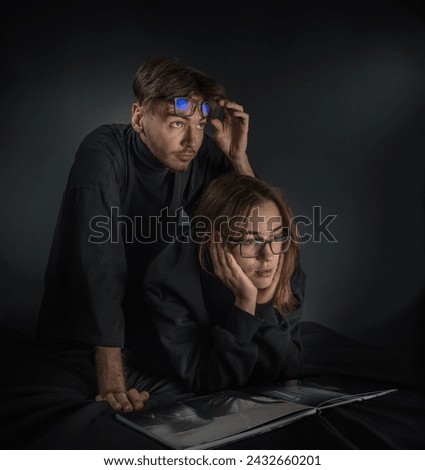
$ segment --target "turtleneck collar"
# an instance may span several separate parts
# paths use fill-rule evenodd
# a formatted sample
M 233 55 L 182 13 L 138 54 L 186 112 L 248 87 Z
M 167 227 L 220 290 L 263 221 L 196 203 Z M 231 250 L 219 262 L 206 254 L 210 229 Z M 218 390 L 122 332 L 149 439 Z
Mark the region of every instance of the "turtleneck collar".
M 133 150 L 136 157 L 136 161 L 138 166 L 146 170 L 162 173 L 167 173 L 169 170 L 163 166 L 161 162 L 153 155 L 141 138 L 140 135 L 132 128 L 130 129 L 131 139 L 131 145 Z

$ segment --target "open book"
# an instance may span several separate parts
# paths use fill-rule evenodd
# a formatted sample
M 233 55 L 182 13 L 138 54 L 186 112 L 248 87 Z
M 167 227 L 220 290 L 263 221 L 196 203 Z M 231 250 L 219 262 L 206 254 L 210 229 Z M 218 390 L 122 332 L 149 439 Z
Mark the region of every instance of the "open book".
M 117 413 L 116 417 L 120 421 L 170 449 L 208 449 L 217 447 L 269 431 L 322 411 L 328 408 L 369 399 L 393 392 L 398 389 L 370 389 L 361 391 L 352 387 L 350 389 L 324 385 L 309 381 L 293 381 L 270 386 L 253 387 L 222 391 L 212 394 L 188 398 L 172 404 L 131 413 Z

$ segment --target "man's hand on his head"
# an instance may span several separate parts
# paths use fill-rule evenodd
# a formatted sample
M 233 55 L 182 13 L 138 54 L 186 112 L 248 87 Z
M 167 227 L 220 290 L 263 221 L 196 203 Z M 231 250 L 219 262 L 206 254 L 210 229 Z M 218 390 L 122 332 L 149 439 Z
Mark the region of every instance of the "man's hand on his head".
M 213 136 L 220 150 L 228 156 L 237 172 L 243 174 L 247 174 L 254 175 L 249 163 L 247 153 L 249 122 L 249 116 L 240 104 L 227 100 L 221 100 L 218 102 L 223 112 L 223 120 L 216 118 L 211 119 L 211 123 L 214 128 Z

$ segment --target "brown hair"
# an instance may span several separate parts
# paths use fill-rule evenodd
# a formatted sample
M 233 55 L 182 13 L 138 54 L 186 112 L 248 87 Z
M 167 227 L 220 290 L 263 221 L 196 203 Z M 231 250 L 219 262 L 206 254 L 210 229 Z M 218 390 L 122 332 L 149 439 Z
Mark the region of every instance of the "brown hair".
M 224 87 L 210 77 L 205 73 L 190 66 L 181 63 L 176 59 L 168 57 L 154 57 L 144 62 L 138 69 L 133 80 L 133 92 L 136 99 L 140 105 L 177 96 L 185 96 L 189 97 L 193 94 L 199 94 L 203 97 L 205 101 L 224 99 L 226 94 Z
M 282 225 L 288 228 L 291 239 L 289 248 L 285 255 L 281 276 L 281 280 L 274 297 L 274 305 L 281 314 L 288 313 L 294 310 L 299 302 L 292 292 L 291 279 L 297 268 L 300 255 L 300 241 L 293 215 L 292 210 L 285 200 L 281 191 L 277 188 L 256 177 L 244 175 L 239 175 L 233 172 L 229 172 L 213 180 L 206 189 L 199 200 L 194 214 L 209 221 L 208 231 L 211 235 L 216 231 L 220 231 L 223 240 L 227 240 L 235 229 L 232 224 L 222 223 L 224 218 L 228 220 L 248 217 L 253 208 L 262 204 L 267 201 L 271 201 L 275 203 L 282 218 Z M 206 258 L 208 251 L 208 244 L 195 231 L 194 235 L 200 244 L 199 249 L 199 258 L 201 266 L 206 270 Z M 206 230 L 201 233 L 205 237 Z

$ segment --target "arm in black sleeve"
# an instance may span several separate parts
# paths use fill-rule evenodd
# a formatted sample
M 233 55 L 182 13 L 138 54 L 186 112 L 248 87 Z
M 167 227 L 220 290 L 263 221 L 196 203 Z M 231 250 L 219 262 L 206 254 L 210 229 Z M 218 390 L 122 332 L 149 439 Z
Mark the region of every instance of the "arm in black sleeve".
M 53 340 L 71 340 L 93 345 L 121 347 L 123 343 L 124 319 L 121 305 L 126 281 L 126 261 L 122 240 L 111 240 L 114 219 L 111 221 L 112 207 L 119 208 L 120 200 L 117 170 L 111 155 L 117 150 L 111 142 L 105 142 L 105 136 L 95 133 L 89 135 L 80 146 L 68 180 L 55 232 L 45 276 L 45 290 L 41 305 L 38 329 L 39 336 Z
M 205 393 L 221 389 L 240 386 L 246 383 L 258 359 L 258 347 L 251 341 L 261 324 L 261 320 L 241 310 L 234 306 L 229 313 L 228 322 L 222 327 L 201 322 L 200 318 L 206 315 L 203 303 L 189 305 L 179 293 L 168 285 L 151 290 L 149 294 L 151 311 L 161 342 L 164 347 L 176 373 L 189 390 L 201 393 Z M 190 293 L 194 294 L 193 285 Z
M 304 294 L 305 292 L 305 275 L 300 266 L 292 283 L 292 289 L 299 302 L 297 309 L 288 314 L 282 315 L 274 308 L 272 302 L 257 306 L 256 315 L 263 319 L 262 325 L 252 340 L 258 345 L 259 354 L 257 363 L 254 371 L 254 375 L 256 379 L 273 381 L 278 379 L 285 380 L 299 377 L 303 368 L 302 349 L 302 345 L 300 337 L 300 324 L 302 316 Z
M 234 306 L 230 308 L 225 323 L 220 326 L 212 323 L 210 315 L 206 309 L 201 282 L 200 268 L 194 246 L 187 259 L 173 258 L 174 252 L 180 249 L 187 253 L 190 248 L 185 244 L 174 243 L 167 246 L 151 265 L 144 282 L 145 296 L 152 320 L 156 327 L 158 335 L 175 372 L 190 390 L 198 392 L 205 392 L 243 385 L 251 375 L 258 358 L 258 346 L 251 341 L 262 324 L 262 320 Z

